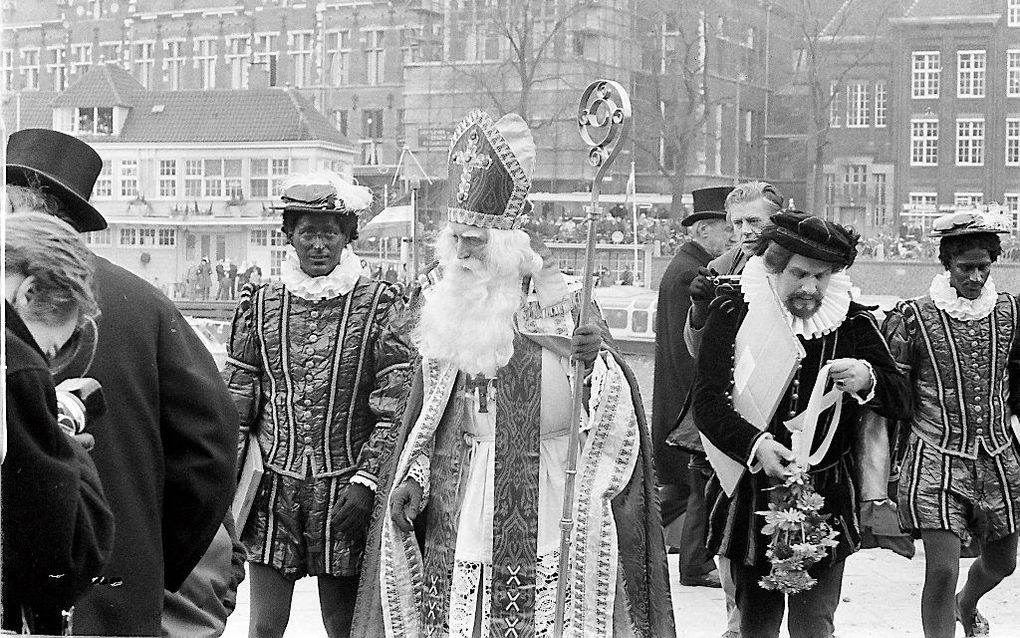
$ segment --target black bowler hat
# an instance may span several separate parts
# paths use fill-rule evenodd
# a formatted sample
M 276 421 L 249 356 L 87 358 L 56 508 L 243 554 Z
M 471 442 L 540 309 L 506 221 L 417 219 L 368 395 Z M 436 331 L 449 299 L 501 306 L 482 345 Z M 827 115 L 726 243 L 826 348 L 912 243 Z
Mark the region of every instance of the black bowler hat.
M 709 220 L 726 219 L 725 202 L 728 195 L 735 189 L 731 186 L 700 188 L 692 191 L 693 201 L 693 213 L 682 220 L 682 226 L 690 226 L 701 220 Z
M 88 144 L 72 136 L 49 129 L 25 129 L 11 134 L 7 144 L 6 167 L 6 184 L 23 186 L 37 186 L 59 199 L 71 215 L 70 223 L 80 232 L 85 232 L 105 229 L 108 225 L 104 217 L 89 202 L 95 182 L 102 169 L 102 159 Z

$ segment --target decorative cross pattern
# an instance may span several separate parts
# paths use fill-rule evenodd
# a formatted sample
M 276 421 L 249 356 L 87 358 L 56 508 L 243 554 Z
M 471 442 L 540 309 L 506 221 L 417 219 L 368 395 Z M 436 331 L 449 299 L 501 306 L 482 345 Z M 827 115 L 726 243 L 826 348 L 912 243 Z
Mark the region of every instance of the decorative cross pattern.
M 490 388 L 494 390 L 497 378 L 488 378 L 481 374 L 477 374 L 468 378 L 465 383 L 465 392 L 469 395 L 472 390 L 476 392 L 479 408 L 479 413 L 488 413 L 488 396 Z
M 479 133 L 477 129 L 471 132 L 466 146 L 455 153 L 452 158 L 453 162 L 463 167 L 458 188 L 457 199 L 461 203 L 467 200 L 472 179 L 476 170 L 487 170 L 492 164 L 492 157 L 478 151 L 479 141 Z

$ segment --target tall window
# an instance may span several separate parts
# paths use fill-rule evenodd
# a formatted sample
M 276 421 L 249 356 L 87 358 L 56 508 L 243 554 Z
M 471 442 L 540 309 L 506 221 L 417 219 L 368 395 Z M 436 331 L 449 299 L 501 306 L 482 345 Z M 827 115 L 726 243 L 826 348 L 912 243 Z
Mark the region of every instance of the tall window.
M 148 42 L 133 43 L 133 62 L 136 79 L 146 88 L 151 88 L 152 84 L 152 72 L 154 65 L 154 42 Z
M 270 250 L 270 270 L 269 275 L 272 277 L 279 277 L 281 273 L 281 267 L 282 263 L 286 257 L 286 250 Z
M 218 198 L 223 196 L 223 160 L 218 159 L 214 160 L 203 160 L 203 193 L 205 197 L 214 197 Z
M 229 159 L 223 161 L 224 183 L 224 195 L 229 199 L 236 200 L 243 197 L 243 192 L 241 171 L 242 159 Z
M 101 170 L 93 189 L 93 197 L 98 198 L 108 198 L 112 197 L 113 191 L 112 180 L 112 162 L 109 160 L 103 160 Z
M 271 159 L 252 158 L 249 164 L 249 184 L 252 198 L 265 198 L 279 196 L 282 184 L 290 173 L 290 164 L 289 159 Z
M 829 124 L 831 128 L 836 128 L 842 125 L 844 107 L 842 101 L 842 94 L 837 83 L 833 81 L 830 86 Z
M 76 116 L 72 130 L 74 133 L 101 135 L 111 135 L 113 132 L 113 107 L 76 107 Z
M 383 137 L 383 109 L 366 109 L 362 111 L 363 117 L 362 137 L 366 139 L 378 139 Z
M 158 236 L 157 245 L 162 246 L 171 247 L 176 245 L 176 229 L 172 228 L 160 228 L 158 231 Z
M 184 173 L 185 177 L 184 184 L 184 191 L 185 197 L 192 198 L 200 198 L 202 195 L 202 177 L 203 173 L 201 160 L 186 160 Z
M 957 133 L 956 138 L 956 165 L 983 166 L 984 144 L 984 120 L 980 118 L 959 118 L 956 122 Z
M 1011 27 L 1020 27 L 1020 0 L 1007 0 L 1007 25 Z
M 22 59 L 21 71 L 23 75 L 23 88 L 28 89 L 39 89 L 40 67 L 40 53 L 39 49 L 24 49 L 21 51 Z
M 344 109 L 338 109 L 333 112 L 333 121 L 334 125 L 343 135 L 348 136 L 348 111 Z
M 216 88 L 215 77 L 215 69 L 217 50 L 216 38 L 195 38 L 195 60 L 198 66 L 200 82 L 201 88 L 205 90 Z
M 958 97 L 963 98 L 979 98 L 985 96 L 985 78 L 986 54 L 984 50 L 975 50 L 971 51 L 959 51 L 957 55 Z
M 853 82 L 847 86 L 847 116 L 846 123 L 848 127 L 866 127 L 870 125 L 870 121 L 869 84 L 865 82 Z
M 250 244 L 254 246 L 259 246 L 264 247 L 268 245 L 268 229 L 252 229 L 250 232 Z
M 844 197 L 854 204 L 859 205 L 863 203 L 866 197 L 867 191 L 867 177 L 868 169 L 867 165 L 847 165 L 844 177 Z
M 119 173 L 120 181 L 120 196 L 125 198 L 130 197 L 136 197 L 138 194 L 138 164 L 137 160 L 121 160 Z
M 911 85 L 913 98 L 939 98 L 941 64 L 939 51 L 913 51 L 912 56 L 912 78 Z
M 163 41 L 164 51 L 163 68 L 164 78 L 168 89 L 176 91 L 182 89 L 183 73 L 185 58 L 184 45 L 186 41 L 179 39 L 173 39 Z
M 887 123 L 887 98 L 888 100 L 886 85 L 885 81 L 880 81 L 875 83 L 874 87 L 875 91 L 875 100 L 874 123 L 875 127 L 886 127 Z
M 1020 193 L 1004 193 L 1004 206 L 1013 214 L 1014 224 L 1017 225 L 1018 218 L 1018 213 L 1020 213 Z
M 61 46 L 51 47 L 46 49 L 47 61 L 46 68 L 52 79 L 52 90 L 59 91 L 63 91 L 67 86 L 68 81 L 65 54 L 65 49 Z
M 225 58 L 230 70 L 231 82 L 231 88 L 236 89 L 248 89 L 249 42 L 249 35 L 235 35 L 227 38 L 227 52 Z
M 928 120 L 912 119 L 911 124 L 911 166 L 933 166 L 938 164 L 938 144 L 939 128 L 937 120 Z
M 267 75 L 269 86 L 277 86 L 277 67 L 278 61 L 277 40 L 278 34 L 264 33 L 262 34 L 256 34 L 252 45 L 253 51 L 253 63 L 262 65 Z
M 1012 49 L 1007 51 L 1007 97 L 1020 97 L 1020 49 Z
M 978 192 L 956 192 L 954 195 L 954 206 L 961 208 L 973 208 L 983 205 L 984 201 L 983 194 Z
M 15 86 L 15 66 L 14 61 L 15 55 L 15 51 L 11 49 L 4 49 L 0 58 L 0 62 L 2 66 L 3 76 L 3 90 L 8 91 L 13 90 Z
M 71 46 L 71 54 L 72 72 L 76 75 L 80 75 L 87 71 L 92 62 L 92 46 L 89 44 L 77 44 Z
M 366 34 L 366 75 L 368 84 L 380 84 L 384 82 L 385 62 L 385 55 L 384 42 L 385 30 L 368 30 Z
M 168 198 L 176 197 L 177 191 L 177 160 L 159 160 L 159 197 Z
M 157 232 L 157 228 L 138 228 L 139 245 L 148 246 L 152 246 L 156 245 Z
M 302 87 L 314 83 L 314 74 L 313 57 L 314 39 L 311 31 L 296 31 L 289 34 L 289 50 L 293 64 L 293 71 L 292 82 L 297 87 Z
M 874 173 L 872 176 L 874 184 L 874 203 L 872 211 L 872 226 L 882 226 L 886 224 L 888 211 L 887 180 L 887 175 L 884 173 Z
M 119 245 L 138 245 L 138 236 L 137 229 L 133 228 L 120 228 L 120 236 Z
M 326 34 L 326 44 L 328 71 L 328 82 L 334 86 L 344 86 L 349 84 L 350 42 L 350 32 L 346 30 L 330 32 Z
M 1006 140 L 1005 163 L 1009 166 L 1020 166 L 1020 118 L 1007 118 L 1006 123 Z
M 272 159 L 270 163 L 271 167 L 271 196 L 276 197 L 280 196 L 281 186 L 290 173 L 290 159 Z

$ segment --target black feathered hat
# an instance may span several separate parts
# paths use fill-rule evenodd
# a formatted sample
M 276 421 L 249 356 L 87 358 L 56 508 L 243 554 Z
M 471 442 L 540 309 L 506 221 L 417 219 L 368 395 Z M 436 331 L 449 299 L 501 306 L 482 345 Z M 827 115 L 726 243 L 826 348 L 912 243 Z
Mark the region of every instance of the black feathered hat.
M 860 236 L 853 228 L 841 225 L 801 211 L 790 210 L 776 213 L 770 217 L 770 223 L 762 232 L 762 237 L 775 242 L 796 254 L 845 267 L 852 266 L 857 254 L 857 246 Z

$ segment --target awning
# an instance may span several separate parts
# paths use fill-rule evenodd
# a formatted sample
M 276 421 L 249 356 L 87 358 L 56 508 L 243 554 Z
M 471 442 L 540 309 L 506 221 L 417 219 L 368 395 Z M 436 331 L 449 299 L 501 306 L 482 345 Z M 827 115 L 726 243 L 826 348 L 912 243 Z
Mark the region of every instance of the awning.
M 375 237 L 410 237 L 412 233 L 412 207 L 408 205 L 386 207 L 359 231 L 360 238 Z

